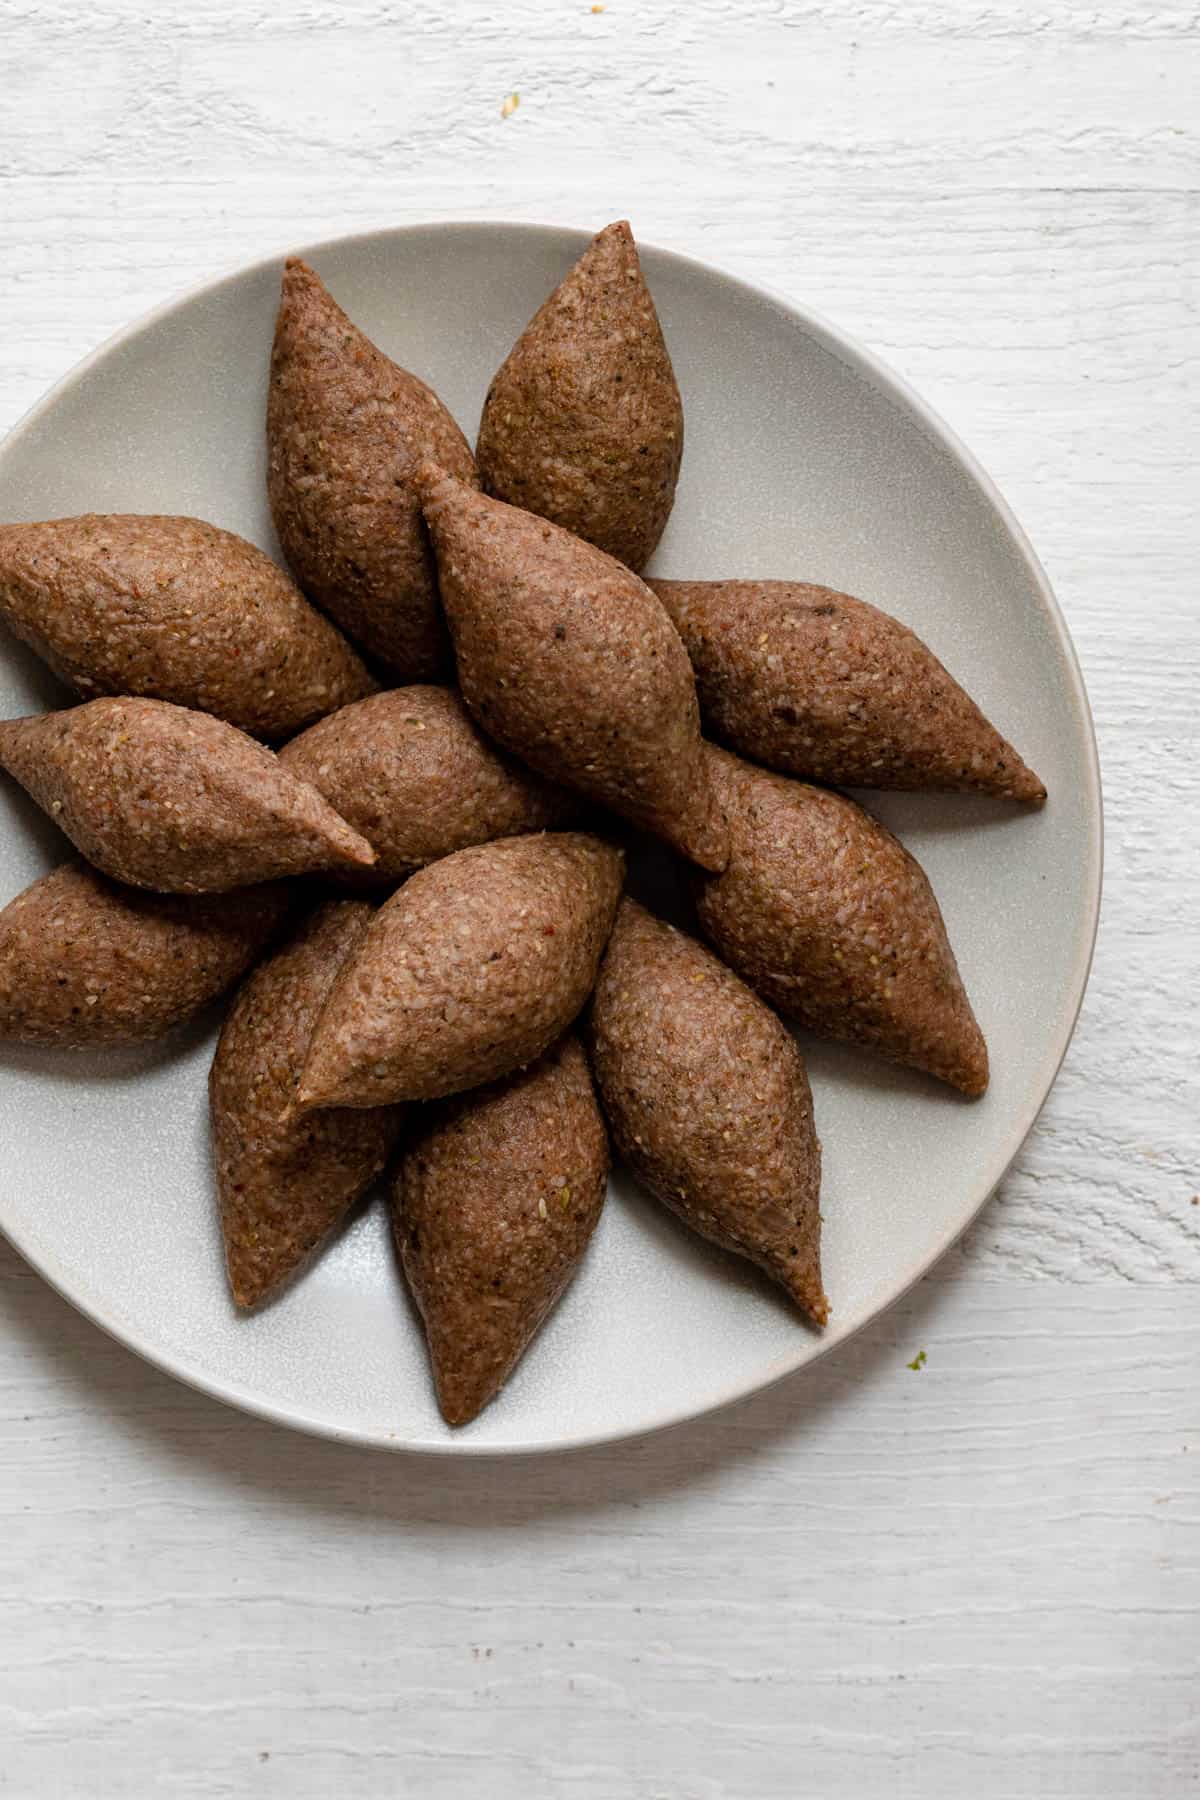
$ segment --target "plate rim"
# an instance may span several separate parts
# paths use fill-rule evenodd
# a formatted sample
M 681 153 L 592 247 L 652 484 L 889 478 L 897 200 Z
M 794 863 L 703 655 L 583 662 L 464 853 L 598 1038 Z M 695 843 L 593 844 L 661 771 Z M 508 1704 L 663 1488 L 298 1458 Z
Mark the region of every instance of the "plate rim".
M 806 1334 L 798 1338 L 796 1352 L 778 1359 L 752 1380 L 742 1380 L 694 1405 L 678 1406 L 622 1426 L 543 1440 L 489 1443 L 462 1436 L 403 1438 L 351 1427 L 264 1399 L 248 1390 L 194 1368 L 72 1289 L 71 1277 L 37 1241 L 0 1218 L 0 1232 L 41 1279 L 89 1321 L 153 1367 L 210 1398 L 273 1424 L 333 1442 L 400 1454 L 490 1461 L 560 1454 L 638 1440 L 704 1418 L 774 1386 L 843 1347 L 912 1291 L 974 1225 L 1021 1151 L 1054 1086 L 1077 1026 L 1092 967 L 1101 911 L 1104 856 L 1103 794 L 1094 718 L 1072 634 L 1039 557 L 996 482 L 942 416 L 886 362 L 818 310 L 715 262 L 638 237 L 638 247 L 702 277 L 716 277 L 752 299 L 769 302 L 910 419 L 977 485 L 1019 553 L 1052 626 L 1085 752 L 1088 855 L 1086 915 L 1076 945 L 1070 996 L 1034 1091 L 1039 1095 L 1018 1119 L 1014 1144 L 999 1167 L 986 1171 L 984 1189 L 970 1210 L 917 1263 L 907 1266 L 888 1295 L 849 1319 L 834 1336 L 815 1342 Z M 311 259 L 352 246 L 434 232 L 574 238 L 582 248 L 594 234 L 586 228 L 525 219 L 436 217 L 428 220 L 370 227 L 297 246 L 285 246 L 196 282 L 117 329 L 77 361 L 22 413 L 0 440 L 0 458 L 96 365 L 124 344 L 188 305 L 253 276 L 264 275 L 292 254 Z

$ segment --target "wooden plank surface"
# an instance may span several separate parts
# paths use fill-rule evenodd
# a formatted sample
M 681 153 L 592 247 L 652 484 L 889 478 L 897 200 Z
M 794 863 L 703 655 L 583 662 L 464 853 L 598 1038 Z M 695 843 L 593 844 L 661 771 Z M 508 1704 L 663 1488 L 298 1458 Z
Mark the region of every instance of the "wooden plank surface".
M 641 1445 L 562 1460 L 456 1469 L 313 1444 L 220 1410 L 112 1346 L 0 1248 L 0 1793 L 36 1797 L 379 1795 L 761 1800 L 812 1793 L 826 1800 L 1168 1800 L 1200 1789 L 1198 1492 L 1200 1409 L 1197 710 L 1200 626 L 1195 455 L 1200 412 L 1200 8 L 990 0 L 691 0 L 688 5 L 550 0 L 262 3 L 9 0 L 0 37 L 0 429 L 108 332 L 192 282 L 286 243 L 428 216 L 509 216 L 596 225 L 628 211 L 643 237 L 706 256 L 819 307 L 889 360 L 946 416 L 999 481 L 1041 554 L 1075 633 L 1097 716 L 1107 800 L 1108 882 L 1095 974 L 1075 1044 L 1046 1112 L 995 1202 L 965 1243 L 918 1293 L 816 1371 L 729 1413 Z

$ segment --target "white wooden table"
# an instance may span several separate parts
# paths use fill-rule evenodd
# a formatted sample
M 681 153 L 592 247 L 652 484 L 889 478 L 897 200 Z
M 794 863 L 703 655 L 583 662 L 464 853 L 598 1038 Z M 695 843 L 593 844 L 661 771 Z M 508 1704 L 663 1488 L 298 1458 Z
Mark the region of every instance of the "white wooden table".
M 0 10 L 0 427 L 114 328 L 188 284 L 272 248 L 384 222 L 485 214 L 595 225 L 629 212 L 641 236 L 712 258 L 818 306 L 891 361 L 946 415 L 999 481 L 1041 552 L 1077 639 L 1097 716 L 1107 794 L 1108 888 L 1096 970 L 1074 1048 L 1039 1126 L 981 1224 L 918 1293 L 818 1369 L 722 1416 L 631 1447 L 515 1465 L 447 1467 L 311 1442 L 235 1414 L 172 1383 L 99 1334 L 0 1247 L 0 1795 L 101 1800 L 155 1796 L 571 1800 L 1171 1800 L 1200 1790 L 1200 1214 L 1197 435 L 1200 418 L 1200 11 L 1186 0 L 859 0 L 423 0 L 301 0 L 282 8 L 257 0 L 9 0 Z

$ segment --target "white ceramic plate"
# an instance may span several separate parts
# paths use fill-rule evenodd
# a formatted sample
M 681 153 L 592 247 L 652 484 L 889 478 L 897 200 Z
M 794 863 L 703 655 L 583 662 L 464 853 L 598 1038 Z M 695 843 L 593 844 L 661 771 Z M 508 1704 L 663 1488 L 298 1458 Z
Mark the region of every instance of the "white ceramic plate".
M 645 1432 L 752 1392 L 834 1346 L 916 1281 L 976 1215 L 1024 1139 L 1054 1079 L 1082 1000 L 1098 911 L 1101 845 L 1099 781 L 1087 701 L 1066 628 L 1030 548 L 990 483 L 944 426 L 885 368 L 809 312 L 682 256 L 642 247 L 684 397 L 688 439 L 678 500 L 654 570 L 675 577 L 796 576 L 865 596 L 915 627 L 1047 782 L 1051 801 L 1039 816 L 965 796 L 870 796 L 868 802 L 905 839 L 929 872 L 992 1054 L 992 1087 L 983 1102 L 967 1103 L 932 1082 L 833 1046 L 806 1041 L 824 1155 L 824 1261 L 834 1320 L 822 1337 L 810 1332 L 751 1269 L 708 1249 L 619 1177 L 579 1278 L 501 1396 L 471 1428 L 450 1434 L 434 1407 L 423 1342 L 391 1253 L 382 1205 L 367 1206 L 308 1275 L 259 1317 L 240 1318 L 227 1297 L 209 1162 L 205 1086 L 215 1020 L 160 1048 L 82 1056 L 0 1048 L 0 1226 L 41 1273 L 91 1318 L 159 1366 L 230 1403 L 304 1429 L 383 1447 L 474 1453 L 553 1449 Z M 117 510 L 198 514 L 276 551 L 265 499 L 262 411 L 281 260 L 277 256 L 175 303 L 120 335 L 66 378 L 14 431 L 0 451 L 0 520 Z M 429 380 L 472 436 L 489 379 L 532 312 L 586 243 L 582 232 L 497 223 L 433 225 L 346 238 L 306 252 L 353 318 L 391 355 Z M 63 857 L 65 841 L 7 781 L 0 792 L 0 903 Z M 0 645 L 0 717 L 65 703 L 68 698 L 36 660 L 6 638 Z

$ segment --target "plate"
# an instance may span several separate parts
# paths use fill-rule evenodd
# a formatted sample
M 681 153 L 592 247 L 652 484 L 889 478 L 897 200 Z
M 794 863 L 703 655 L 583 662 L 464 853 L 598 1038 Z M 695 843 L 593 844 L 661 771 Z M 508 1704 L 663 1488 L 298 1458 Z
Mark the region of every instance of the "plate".
M 1049 785 L 1050 804 L 1036 816 L 968 796 L 867 796 L 867 803 L 905 839 L 929 873 L 992 1054 L 993 1082 L 983 1102 L 965 1103 L 929 1079 L 805 1039 L 825 1155 L 823 1255 L 834 1320 L 822 1336 L 810 1331 L 749 1267 L 707 1248 L 619 1176 L 580 1275 L 500 1398 L 470 1428 L 451 1434 L 436 1413 L 418 1322 L 402 1288 L 379 1202 L 364 1207 L 310 1274 L 258 1317 L 239 1318 L 226 1294 L 209 1156 L 205 1084 L 216 1019 L 161 1047 L 81 1055 L 0 1048 L 1 1227 L 26 1258 L 85 1314 L 151 1361 L 202 1390 L 275 1421 L 367 1445 L 466 1454 L 551 1450 L 643 1433 L 751 1393 L 837 1345 L 916 1281 L 976 1216 L 1027 1134 L 1059 1068 L 1082 999 L 1098 912 L 1101 848 L 1099 779 L 1087 700 L 1066 627 L 1029 545 L 988 479 L 930 410 L 873 358 L 811 312 L 682 255 L 641 247 L 684 397 L 688 437 L 678 500 L 653 570 L 672 577 L 795 576 L 865 596 L 916 628 Z M 16 428 L 0 451 L 0 519 L 118 510 L 198 514 L 277 552 L 264 496 L 264 390 L 282 258 L 273 257 L 179 300 L 122 333 L 76 369 Z M 349 313 L 385 351 L 429 380 L 472 436 L 489 380 L 528 318 L 587 242 L 587 233 L 522 224 L 432 224 L 340 239 L 305 251 Z M 8 781 L 0 792 L 0 903 L 63 857 L 65 841 Z M 6 638 L 0 645 L 0 717 L 67 703 L 68 697 L 36 660 Z

